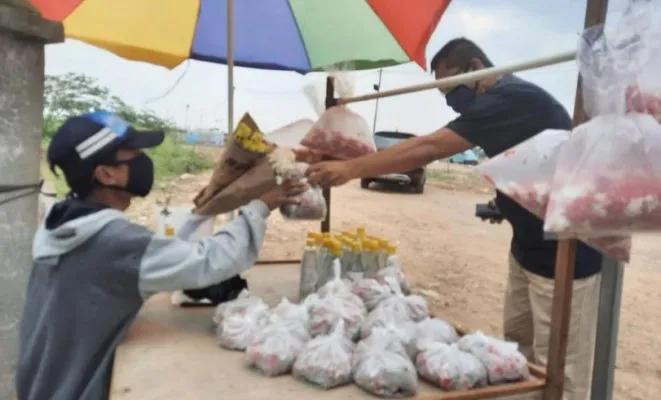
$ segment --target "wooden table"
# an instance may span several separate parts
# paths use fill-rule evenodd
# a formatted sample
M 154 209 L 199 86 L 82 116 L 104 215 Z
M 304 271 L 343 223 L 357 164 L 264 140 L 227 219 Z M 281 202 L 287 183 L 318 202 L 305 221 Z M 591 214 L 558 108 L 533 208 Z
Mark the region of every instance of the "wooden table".
M 215 342 L 211 317 L 213 310 L 209 308 L 177 308 L 170 306 L 169 294 L 160 294 L 152 298 L 146 303 L 122 344 L 117 348 L 111 391 L 111 400 L 152 400 L 183 399 L 198 400 L 230 397 L 234 400 L 264 400 L 283 395 L 289 400 L 314 398 L 319 399 L 364 399 L 370 396 L 353 384 L 326 392 L 287 376 L 275 378 L 267 378 L 243 367 L 243 353 L 229 351 L 219 348 Z M 276 304 L 284 295 L 293 301 L 297 301 L 298 285 L 298 265 L 269 265 L 254 268 L 245 275 L 252 292 L 271 304 Z M 436 399 L 455 400 L 493 398 L 512 400 L 537 399 L 544 382 L 536 377 L 529 381 L 511 385 L 498 386 L 467 392 L 445 393 L 421 382 L 418 399 Z M 522 395 L 508 396 L 523 391 L 534 391 Z

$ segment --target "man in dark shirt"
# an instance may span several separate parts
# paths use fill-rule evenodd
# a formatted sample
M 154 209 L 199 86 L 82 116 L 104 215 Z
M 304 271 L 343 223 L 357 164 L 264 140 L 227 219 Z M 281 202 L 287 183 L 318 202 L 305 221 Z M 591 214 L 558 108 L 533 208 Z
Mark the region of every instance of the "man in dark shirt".
M 564 107 L 549 94 L 538 86 L 512 75 L 503 75 L 442 90 L 447 102 L 460 116 L 432 134 L 411 139 L 397 146 L 353 160 L 323 162 L 312 165 L 308 173 L 311 181 L 327 185 L 341 185 L 352 179 L 411 170 L 477 146 L 481 147 L 490 158 L 526 140 L 546 129 L 571 129 L 572 121 Z M 529 359 L 544 365 L 547 361 L 557 242 L 544 239 L 543 222 L 502 193 L 497 192 L 496 203 L 503 216 L 512 225 L 513 235 L 510 249 L 508 283 L 505 297 L 504 330 L 506 339 L 518 342 L 521 350 Z M 601 254 L 580 242 L 577 250 L 575 279 L 566 372 L 565 399 L 587 399 L 590 384 L 601 262 Z M 494 66 L 477 44 L 460 37 L 449 42 L 432 58 L 431 66 L 438 79 Z

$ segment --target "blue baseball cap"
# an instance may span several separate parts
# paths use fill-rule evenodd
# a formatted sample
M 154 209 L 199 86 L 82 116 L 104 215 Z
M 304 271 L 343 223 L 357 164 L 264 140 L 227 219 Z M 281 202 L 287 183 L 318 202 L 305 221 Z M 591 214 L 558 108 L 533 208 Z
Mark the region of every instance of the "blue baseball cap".
M 99 111 L 92 113 L 71 117 L 56 131 L 49 145 L 47 157 L 50 164 L 57 165 L 65 164 L 94 165 L 112 155 L 119 149 L 133 149 L 152 148 L 161 144 L 164 139 L 164 131 L 139 131 L 115 113 L 104 111 Z
M 47 153 L 47 159 L 52 170 L 56 165 L 63 171 L 68 181 L 77 180 L 87 180 L 91 181 L 94 168 L 106 162 L 114 162 L 114 154 L 120 149 L 143 149 L 156 147 L 164 141 L 164 131 L 147 131 L 137 130 L 126 121 L 116 114 L 108 111 L 98 111 L 68 118 L 52 137 Z

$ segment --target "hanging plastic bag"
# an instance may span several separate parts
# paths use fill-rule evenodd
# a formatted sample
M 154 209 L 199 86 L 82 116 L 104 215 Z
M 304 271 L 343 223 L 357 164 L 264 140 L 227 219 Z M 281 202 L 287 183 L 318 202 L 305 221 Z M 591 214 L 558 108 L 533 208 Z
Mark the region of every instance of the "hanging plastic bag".
M 251 295 L 247 289 L 243 289 L 240 293 L 234 300 L 219 304 L 216 308 L 213 315 L 212 320 L 216 325 L 220 324 L 224 318 L 226 318 L 231 315 L 244 315 L 252 308 L 257 308 L 268 307 L 261 298 Z
M 355 346 L 353 342 L 346 337 L 344 322 L 340 321 L 329 335 L 318 336 L 307 343 L 296 360 L 293 367 L 293 375 L 297 377 L 313 383 L 324 389 L 329 389 L 350 383 L 352 379 L 352 357 Z
M 489 383 L 496 384 L 524 380 L 530 377 L 527 359 L 518 350 L 518 345 L 512 342 L 508 342 L 484 335 L 482 332 L 478 331 L 474 333 L 463 337 L 457 342 L 460 349 L 473 355 L 478 358 L 487 369 L 488 375 Z
M 656 231 L 661 229 L 661 164 L 658 157 L 661 150 L 661 126 L 651 115 L 630 113 L 625 116 L 599 116 L 577 127 L 559 156 L 546 216 L 544 229 L 567 236 L 601 236 Z
M 553 181 L 560 154 L 570 137 L 571 132 L 563 130 L 546 130 L 487 161 L 477 167 L 477 171 L 498 190 L 541 219 L 544 219 L 548 205 Z M 628 262 L 630 258 L 631 242 L 631 236 L 605 236 L 588 238 L 580 237 L 584 242 L 605 254 L 621 261 Z
M 361 346 L 362 342 L 358 344 L 354 358 L 354 380 L 359 387 L 378 396 L 387 397 L 407 397 L 415 395 L 418 387 L 417 372 L 408 355 L 399 341 L 393 339 L 387 332 L 380 333 L 376 330 L 371 341 L 366 345 Z M 398 351 L 392 351 L 393 348 L 398 349 Z
M 324 112 L 301 141 L 302 145 L 330 157 L 338 159 L 352 159 L 376 151 L 373 135 L 366 120 L 358 114 L 352 111 L 347 106 L 339 105 L 324 111 L 320 106 L 319 94 L 306 88 L 303 90 L 314 104 L 317 112 Z M 353 88 L 350 82 L 351 77 L 345 73 L 330 73 L 334 80 L 335 90 L 340 97 L 349 97 L 353 95 Z
M 460 350 L 456 343 L 448 345 L 448 344 L 438 342 L 429 344 L 416 356 L 416 364 L 419 374 L 428 381 L 447 391 L 464 390 L 486 386 L 488 383 L 487 370 L 480 360 L 471 354 Z
M 632 2 L 618 20 L 611 29 L 605 29 L 603 25 L 586 29 L 580 37 L 577 59 L 582 80 L 584 105 L 586 112 L 592 117 L 599 115 L 614 114 L 622 115 L 628 111 L 648 113 L 658 118 L 660 110 L 661 80 L 658 75 L 658 71 L 661 66 L 661 29 L 658 24 L 661 14 L 657 5 L 652 2 Z
M 217 328 L 217 341 L 220 346 L 227 349 L 236 350 L 244 350 L 255 342 L 260 337 L 262 330 L 268 322 L 268 307 L 264 304 L 258 304 L 248 309 L 242 314 L 236 313 L 224 318 Z
M 304 193 L 299 196 L 301 202 L 298 204 L 288 204 L 280 207 L 280 213 L 285 219 L 296 220 L 324 220 L 327 210 L 327 205 L 321 188 L 317 186 L 310 186 Z M 283 170 L 282 177 L 284 181 L 305 181 L 305 172 L 309 165 L 305 163 L 297 162 L 289 165 Z
M 355 281 L 352 285 L 352 292 L 362 299 L 368 311 L 374 310 L 381 301 L 393 295 L 393 294 L 389 286 L 383 284 L 374 279 L 363 278 Z
M 417 323 L 417 337 L 416 346 L 419 351 L 427 344 L 441 342 L 441 343 L 450 344 L 454 343 L 460 338 L 456 328 L 446 321 L 434 318 L 428 318 Z
M 289 324 L 277 317 L 271 316 L 271 320 L 269 324 L 263 328 L 261 333 L 254 343 L 246 349 L 245 360 L 247 366 L 254 368 L 261 372 L 265 375 L 271 377 L 282 375 L 290 372 L 295 361 L 305 344 L 310 339 L 307 331 L 299 324 Z

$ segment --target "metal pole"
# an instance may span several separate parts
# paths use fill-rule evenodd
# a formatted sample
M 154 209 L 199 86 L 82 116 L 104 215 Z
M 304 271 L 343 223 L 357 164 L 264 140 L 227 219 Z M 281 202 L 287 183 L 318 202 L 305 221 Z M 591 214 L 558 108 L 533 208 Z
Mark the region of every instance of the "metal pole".
M 380 98 L 377 98 L 376 100 L 374 116 L 373 127 L 373 134 L 375 133 L 376 129 L 376 125 L 378 113 L 378 109 L 379 103 Z M 379 72 L 378 84 L 374 86 L 375 91 L 379 92 L 380 91 L 382 79 L 383 69 L 380 69 Z
M 613 400 L 614 373 L 616 358 L 620 311 L 623 284 L 624 264 L 608 257 L 602 261 L 601 285 L 600 291 L 594 359 L 591 395 L 591 400 Z
M 494 76 L 523 71 L 557 64 L 574 60 L 576 56 L 576 51 L 572 50 L 554 55 L 526 61 L 505 66 L 488 68 L 476 71 L 449 77 L 426 83 L 399 88 L 370 94 L 346 98 L 337 99 L 337 104 L 345 104 L 370 100 L 433 89 L 452 87 L 461 84 L 473 82 Z
M 234 64 L 234 0 L 227 0 L 227 65 L 228 97 L 227 101 L 228 109 L 228 114 L 227 119 L 228 125 L 225 142 L 227 144 L 234 128 L 233 114 L 234 104 L 234 86 L 233 82 L 234 74 L 233 75 Z M 234 212 L 230 212 L 226 214 L 227 221 L 230 221 L 234 219 Z

